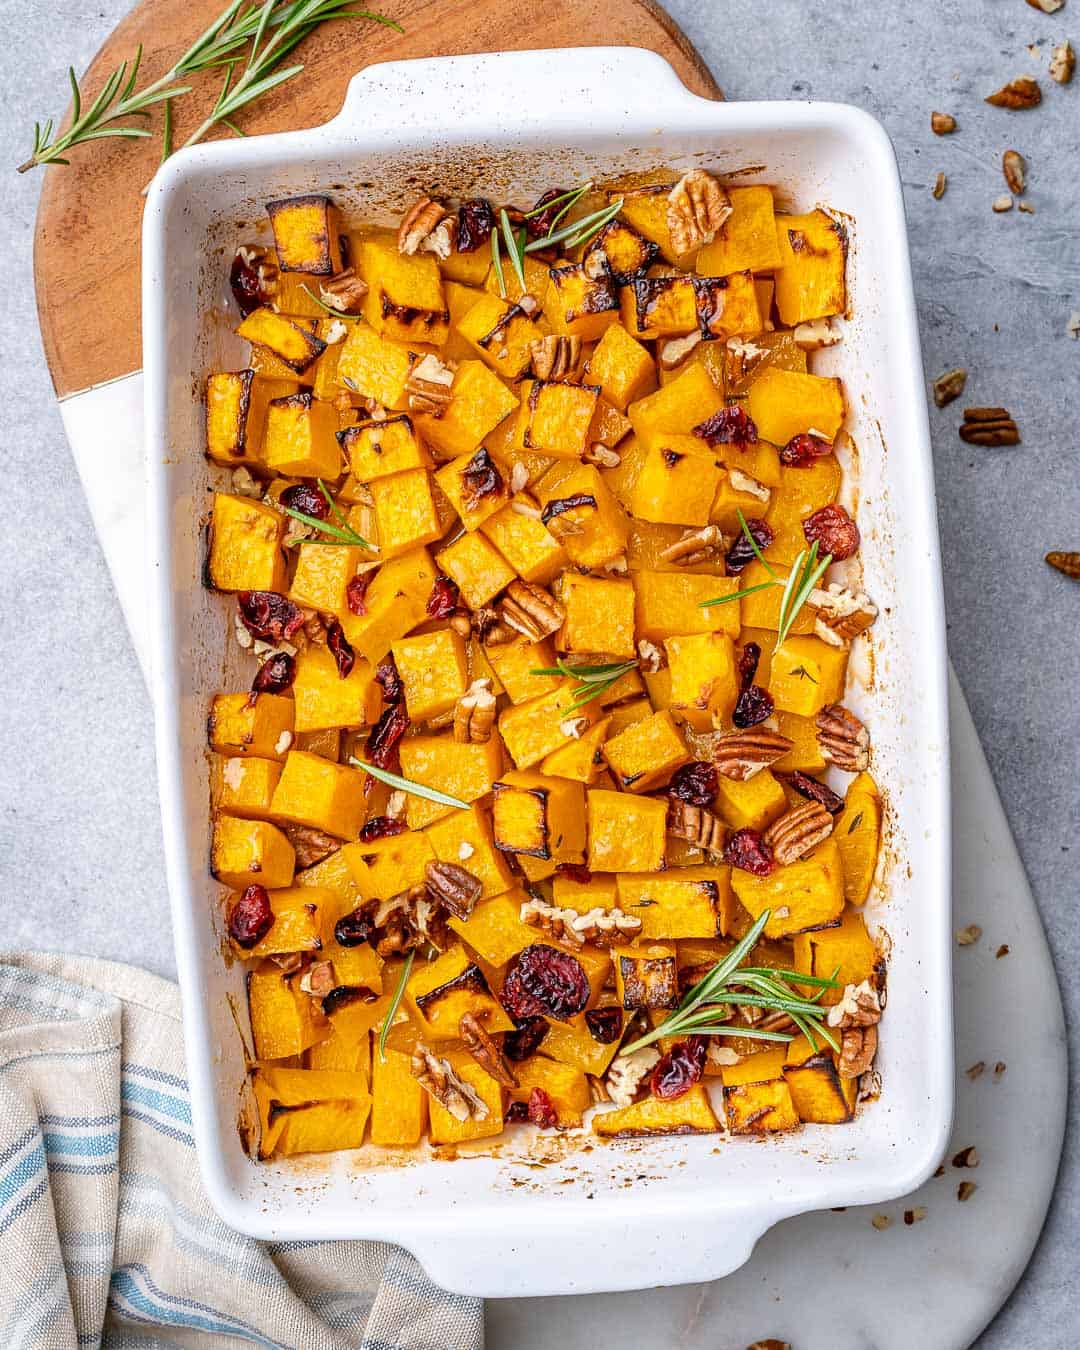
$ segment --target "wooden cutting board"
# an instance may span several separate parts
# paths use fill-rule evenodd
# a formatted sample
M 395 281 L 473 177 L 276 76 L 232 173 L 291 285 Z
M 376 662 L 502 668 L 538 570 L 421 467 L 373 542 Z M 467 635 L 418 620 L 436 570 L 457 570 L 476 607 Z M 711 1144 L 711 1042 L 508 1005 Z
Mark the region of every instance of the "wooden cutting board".
M 370 22 L 332 23 L 315 33 L 296 53 L 306 69 L 253 105 L 240 116 L 245 132 L 260 133 L 308 128 L 327 121 L 339 111 L 350 76 L 372 63 L 428 56 L 575 46 L 622 45 L 649 48 L 667 59 L 691 91 L 707 97 L 723 97 L 708 70 L 680 29 L 654 0 L 383 0 L 370 6 L 400 23 L 403 33 Z M 140 369 L 139 242 L 143 188 L 156 170 L 160 144 L 157 137 L 149 141 L 104 140 L 77 148 L 68 167 L 48 167 L 37 215 L 34 260 L 37 302 L 45 352 L 56 392 L 61 400 Z M 113 69 L 143 47 L 141 75 L 148 83 L 164 72 L 223 8 L 224 0 L 142 0 L 101 46 L 81 85 L 92 98 Z M 175 101 L 177 145 L 209 111 L 220 84 L 219 75 L 197 77 L 195 93 Z

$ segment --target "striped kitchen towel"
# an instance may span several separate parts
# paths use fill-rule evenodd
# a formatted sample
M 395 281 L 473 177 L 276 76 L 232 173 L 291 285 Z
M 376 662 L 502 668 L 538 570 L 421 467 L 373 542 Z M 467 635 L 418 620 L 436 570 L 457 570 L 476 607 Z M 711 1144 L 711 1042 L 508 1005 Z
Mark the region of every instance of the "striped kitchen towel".
M 5 1350 L 110 1347 L 295 1347 L 299 1350 L 361 1347 L 365 1350 L 478 1350 L 484 1341 L 481 1302 L 448 1294 L 432 1284 L 412 1257 L 396 1247 L 372 1242 L 291 1242 L 264 1245 L 230 1230 L 216 1217 L 203 1194 L 194 1152 L 180 1030 L 180 1001 L 177 986 L 131 967 L 95 960 L 34 953 L 0 957 L 0 1346 Z

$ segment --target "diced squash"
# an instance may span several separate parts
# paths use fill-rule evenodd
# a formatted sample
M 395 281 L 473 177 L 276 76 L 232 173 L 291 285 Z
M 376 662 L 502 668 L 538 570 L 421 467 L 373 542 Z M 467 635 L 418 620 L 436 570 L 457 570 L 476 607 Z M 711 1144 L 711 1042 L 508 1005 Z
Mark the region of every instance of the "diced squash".
M 773 585 L 761 590 L 755 588 L 767 584 L 771 579 L 764 566 L 755 559 L 741 573 L 741 589 L 748 592 L 740 602 L 743 626 L 770 630 L 774 634 L 778 629 L 781 603 L 784 591 L 783 585 Z M 802 606 L 789 630 L 794 635 L 812 634 L 814 627 L 814 614 L 809 606 Z M 775 561 L 766 553 L 766 557 L 776 577 L 781 583 L 786 582 L 790 572 L 789 568 Z M 759 670 L 758 684 L 763 683 Z M 768 644 L 773 646 L 774 639 Z
M 528 380 L 523 383 L 515 440 L 521 448 L 561 459 L 579 459 L 587 447 L 590 427 L 596 411 L 600 390 L 598 385 L 582 385 L 556 380 Z
M 621 324 L 615 323 L 607 328 L 588 361 L 586 374 L 590 383 L 599 386 L 603 398 L 620 411 L 625 411 L 630 403 L 641 399 L 656 386 L 655 365 L 647 349 L 629 334 Z
M 632 337 L 642 340 L 684 335 L 696 330 L 699 324 L 697 286 L 694 277 L 680 275 L 638 279 L 620 290 L 621 322 Z
M 581 1014 L 567 1022 L 550 1021 L 548 1030 L 541 1045 L 541 1051 L 544 1056 L 598 1077 L 605 1074 L 619 1048 L 622 1027 L 627 1019 L 621 1010 L 617 1009 L 623 1020 L 618 1033 L 611 1041 L 605 1043 L 596 1039 L 590 1030 L 586 1014 Z
M 701 329 L 705 338 L 726 339 L 737 336 L 754 338 L 761 330 L 763 325 L 752 272 L 740 271 L 727 276 L 697 277 L 694 283 Z
M 362 1074 L 366 1081 L 370 1081 L 369 1064 L 369 1044 L 367 1038 L 360 1040 L 351 1040 L 332 1029 L 329 1037 L 310 1047 L 305 1056 L 305 1068 L 320 1071 L 331 1070 Z
M 296 321 L 276 312 L 266 305 L 255 310 L 244 318 L 236 330 L 238 336 L 267 351 L 288 370 L 302 375 L 323 352 L 327 345 L 312 332 L 314 325 Z
M 776 715 L 778 732 L 792 742 L 792 747 L 772 765 L 779 773 L 789 773 L 798 770 L 805 773 L 816 774 L 823 772 L 826 766 L 817 737 L 817 730 L 813 719 L 778 709 Z M 767 688 L 771 671 L 764 675 L 764 684 Z
M 338 210 L 328 197 L 311 194 L 269 202 L 266 206 L 272 228 L 279 268 L 284 272 L 298 272 L 313 275 L 329 276 L 342 270 L 341 225 Z
M 346 845 L 341 851 L 357 885 L 365 898 L 386 899 L 424 883 L 426 865 L 436 858 L 430 841 L 425 834 L 413 830 L 370 842 L 363 842 Z
M 686 526 L 703 526 L 709 523 L 714 500 L 725 475 L 715 462 L 701 453 L 702 443 L 693 436 L 673 433 L 658 433 L 647 438 L 641 469 L 630 492 L 631 513 L 640 520 Z
M 432 1097 L 429 1102 L 431 1142 L 436 1145 L 454 1144 L 501 1134 L 503 1127 L 502 1094 L 501 1086 L 464 1052 L 454 1051 L 447 1056 L 455 1072 L 476 1091 L 483 1103 L 483 1114 L 478 1113 L 463 1122 L 458 1120 Z
M 619 297 L 611 280 L 607 275 L 592 276 L 584 263 L 551 268 L 543 305 L 544 313 L 556 332 L 578 337 L 587 342 L 597 341 L 619 316 Z
M 425 548 L 417 548 L 388 561 L 376 571 L 364 597 L 365 614 L 357 616 L 347 609 L 339 614 L 346 636 L 358 656 L 362 656 L 374 667 L 386 656 L 393 642 L 427 618 L 426 605 L 438 574 Z
M 846 306 L 845 270 L 847 251 L 847 234 L 842 224 L 819 209 L 805 215 L 780 215 L 776 217 L 776 230 L 780 261 L 775 273 L 776 304 L 782 323 L 789 328 L 806 321 L 842 313 Z
M 570 571 L 563 574 L 558 587 L 558 597 L 566 615 L 555 641 L 559 650 L 568 653 L 600 653 L 613 658 L 632 659 L 636 654 L 634 631 L 634 589 L 630 580 L 612 579 L 581 575 Z
M 881 824 L 881 803 L 876 784 L 868 773 L 863 772 L 850 783 L 845 799 L 844 809 L 837 817 L 833 835 L 839 848 L 843 860 L 845 897 L 848 904 L 861 905 L 867 900 L 876 869 L 879 849 Z
M 437 559 L 441 570 L 457 584 L 466 603 L 474 610 L 486 605 L 516 577 L 514 569 L 484 533 L 466 532 L 439 553 Z
M 502 855 L 493 844 L 487 812 L 474 803 L 467 811 L 457 810 L 426 827 L 424 832 L 439 860 L 449 862 L 464 868 L 480 881 L 482 898 L 503 894 L 513 885 L 513 876 Z
M 617 999 L 625 1010 L 645 1009 L 668 1009 L 676 1007 L 679 1001 L 676 952 L 674 946 L 651 943 L 640 947 L 618 947 L 611 949 L 615 975 Z
M 411 1055 L 398 1050 L 387 1048 L 383 1057 L 376 1049 L 372 1065 L 372 1092 L 371 1137 L 373 1144 L 384 1147 L 406 1147 L 418 1144 L 427 1126 L 429 1098 L 411 1072 Z
M 773 651 L 768 688 L 778 709 L 805 717 L 812 717 L 825 705 L 840 701 L 843 697 L 847 659 L 847 648 L 833 646 L 814 636 L 792 636 Z
M 730 720 L 739 693 L 739 684 L 733 641 L 721 632 L 666 638 L 663 644 L 668 656 L 671 706 L 682 718 L 700 730 L 708 729 L 714 718 L 726 722 Z
M 878 959 L 877 952 L 860 913 L 845 911 L 838 926 L 796 935 L 794 942 L 794 968 L 803 973 L 826 979 L 837 979 L 838 988 L 825 988 L 820 1001 L 829 1005 L 839 1002 L 844 986 L 873 979 Z
M 477 800 L 488 793 L 504 766 L 500 737 L 494 734 L 488 742 L 481 744 L 457 744 L 450 734 L 434 736 L 412 736 L 404 738 L 399 745 L 403 776 L 469 803 Z M 411 829 L 416 830 L 445 815 L 456 808 L 409 794 L 407 806 L 407 819 Z
M 747 403 L 748 411 L 756 426 L 760 437 L 777 446 L 785 446 L 794 436 L 812 431 L 831 442 L 835 439 L 844 419 L 844 398 L 841 383 L 837 378 L 791 372 L 772 367 L 763 372 L 750 387 Z
M 842 860 L 836 841 L 829 838 L 803 860 L 776 868 L 768 877 L 757 877 L 739 868 L 732 868 L 731 881 L 736 897 L 755 920 L 767 909 L 771 913 L 763 934 L 769 938 L 782 938 L 835 924 L 839 921 L 844 905 Z
M 377 421 L 367 421 L 348 428 L 339 435 L 340 443 L 348 459 L 351 470 L 356 479 L 364 483 L 410 469 L 431 467 L 431 459 L 418 437 L 411 416 L 403 414 Z
M 214 805 L 223 813 L 245 819 L 266 819 L 270 813 L 270 802 L 281 771 L 281 764 L 271 759 L 237 756 L 216 760 L 214 768 Z
M 666 940 L 692 938 L 712 938 L 726 933 L 730 928 L 733 904 L 729 867 L 720 865 L 712 867 L 687 867 L 655 874 L 620 874 L 617 879 L 617 903 L 625 912 L 642 920 L 641 938 L 645 940 Z
M 509 1090 L 510 1101 L 528 1103 L 532 1090 L 540 1089 L 547 1095 L 555 1109 L 560 1129 L 575 1128 L 581 1125 L 584 1111 L 592 1104 L 586 1074 L 579 1068 L 563 1063 L 556 1063 L 553 1059 L 536 1055 L 513 1067 L 518 1086 Z
M 685 1135 L 715 1133 L 720 1128 L 704 1087 L 699 1083 L 691 1087 L 688 1092 L 670 1101 L 649 1096 L 640 1102 L 595 1115 L 592 1122 L 593 1132 L 604 1138 L 644 1138 L 668 1135 Z
M 724 820 L 734 830 L 749 828 L 762 832 L 788 809 L 783 787 L 768 769 L 763 769 L 742 782 L 719 775 L 716 806 Z
M 656 243 L 646 238 L 624 220 L 616 219 L 605 226 L 589 245 L 586 255 L 590 262 L 600 262 L 605 271 L 616 285 L 626 285 L 645 274 L 654 261 L 659 250 Z
M 211 872 L 222 884 L 236 890 L 241 890 L 256 882 L 269 889 L 289 886 L 293 878 L 295 852 L 286 836 L 272 824 L 265 821 L 243 819 L 222 815 L 215 821 L 211 851 Z
M 781 1079 L 784 1066 L 787 1061 L 788 1046 L 781 1044 L 769 1045 L 760 1041 L 751 1041 L 754 1050 L 740 1059 L 735 1065 L 722 1065 L 720 1076 L 725 1087 L 732 1087 L 769 1082 Z M 724 1038 L 724 1044 L 729 1043 L 729 1038 Z
M 563 547 L 542 522 L 529 512 L 514 508 L 528 507 L 529 503 L 520 493 L 512 502 L 487 518 L 481 527 L 483 532 L 514 571 L 524 581 L 545 587 L 567 564 L 567 555 Z
M 335 899 L 332 892 L 310 887 L 294 887 L 278 888 L 269 892 L 273 923 L 264 937 L 252 947 L 245 949 L 233 945 L 237 954 L 250 959 L 295 952 L 312 952 L 321 950 L 325 909 L 335 906 Z M 226 907 L 231 910 L 240 896 L 231 896 Z
M 771 271 L 780 265 L 781 257 L 778 244 L 772 192 L 771 187 L 754 185 L 727 189 L 733 212 L 716 233 L 715 238 L 700 249 L 695 262 L 695 269 L 699 275 L 725 276 L 743 270 L 754 272 Z
M 283 515 L 271 507 L 247 497 L 215 492 L 210 530 L 210 545 L 207 569 L 210 583 L 214 589 L 226 592 L 248 590 L 283 591 L 285 587 L 285 562 L 281 547 Z
M 667 808 L 666 802 L 603 789 L 589 789 L 587 793 L 588 827 L 588 852 L 587 867 L 594 872 L 653 872 L 663 869 L 665 852 Z
M 631 402 L 628 408 L 628 415 L 638 436 L 645 437 L 654 434 L 677 435 L 688 434 L 725 405 L 721 391 L 702 364 L 693 361 L 674 379 L 651 394 Z
M 633 792 L 647 792 L 666 784 L 675 770 L 692 758 L 682 734 L 676 726 L 669 711 L 661 711 L 631 726 L 603 745 L 603 756 L 616 780 L 623 789 Z
M 497 374 L 511 380 L 519 379 L 531 365 L 530 343 L 544 335 L 536 323 L 516 304 L 511 304 L 495 295 L 486 294 L 458 322 L 459 333 Z
M 373 898 L 375 893 L 368 884 L 359 885 L 353 871 L 361 871 L 366 878 L 367 870 L 361 859 L 357 858 L 351 868 L 346 849 L 339 849 L 320 862 L 296 874 L 293 882 L 297 887 L 314 886 L 329 890 L 336 896 L 338 917 L 351 912 L 367 899 Z
M 603 764 L 601 748 L 608 735 L 612 722 L 612 718 L 606 718 L 590 727 L 579 737 L 573 739 L 544 758 L 541 763 L 542 773 L 568 779 L 587 785 L 593 782 L 600 772 Z
M 458 944 L 430 963 L 414 968 L 406 987 L 405 1002 L 423 1037 L 434 1041 L 460 1039 L 460 1019 L 468 1012 L 481 1021 L 489 1032 L 510 1030 L 514 1025 L 491 993 L 484 975 L 463 947 Z
M 785 1064 L 783 1075 L 800 1120 L 806 1122 L 829 1124 L 845 1123 L 854 1117 L 855 1081 L 840 1079 L 832 1052 L 825 1046 L 817 1053 L 797 1064 Z
M 387 340 L 365 323 L 351 324 L 338 359 L 338 379 L 345 389 L 371 399 L 390 409 L 405 409 L 407 396 L 405 389 L 413 361 L 408 347 Z
M 560 685 L 548 693 L 504 709 L 499 715 L 498 727 L 508 753 L 517 769 L 527 769 L 574 738 L 570 720 L 584 722 L 581 732 L 601 717 L 594 700 L 573 709 L 575 684 L 563 680 Z
M 317 755 L 290 750 L 272 801 L 272 813 L 276 819 L 316 829 L 346 840 L 356 839 L 366 815 L 366 802 L 363 791 L 364 774 L 351 767 L 335 764 Z
M 511 495 L 508 483 L 487 449 L 483 447 L 473 453 L 463 455 L 440 468 L 436 475 L 436 481 L 448 499 L 467 530 L 476 530 L 491 516 L 500 511 L 508 504 Z
M 436 541 L 442 536 L 444 529 L 432 490 L 431 474 L 425 469 L 414 469 L 374 480 L 370 485 L 380 553 L 383 559 L 391 559 L 419 546 Z
M 449 334 L 449 315 L 437 260 L 430 254 L 421 253 L 411 256 L 400 254 L 393 243 L 372 237 L 361 244 L 358 269 L 369 287 L 364 303 L 364 316 L 375 331 L 389 340 L 442 345 Z
M 467 689 L 469 680 L 465 643 L 460 634 L 448 627 L 432 632 L 400 639 L 393 644 L 391 651 L 404 686 L 406 705 L 411 721 L 415 723 L 430 721 L 451 710 Z
M 302 607 L 313 609 L 323 613 L 334 613 L 345 608 L 347 585 L 356 574 L 359 565 L 366 555 L 364 550 L 346 545 L 333 545 L 304 539 L 296 548 L 296 564 L 288 596 Z
M 342 679 L 335 660 L 328 647 L 312 644 L 296 655 L 296 673 L 293 686 L 296 730 L 300 732 L 315 732 L 329 728 L 356 728 L 374 723 L 379 714 L 381 691 L 374 678 L 374 668 L 359 655 L 350 673 Z M 259 703 L 267 696 L 260 694 Z
M 535 298 L 543 295 L 548 281 L 549 265 L 531 254 L 526 254 L 523 261 L 524 289 L 517 277 L 516 271 L 503 254 L 502 277 L 501 282 L 494 266 L 489 270 L 484 283 L 484 289 L 490 294 L 503 296 L 512 304 L 517 304 L 526 293 Z
M 330 1025 L 309 996 L 298 989 L 298 977 L 288 975 L 275 965 L 267 964 L 263 968 L 252 970 L 248 976 L 248 998 L 255 1055 L 260 1060 L 283 1059 L 300 1055 L 312 1045 L 330 1035 Z
M 730 1087 L 725 1083 L 723 1090 L 724 1107 L 729 1130 L 733 1134 L 763 1134 L 781 1132 L 796 1127 L 800 1121 L 788 1086 L 782 1077 L 765 1082 L 749 1083 Z
M 585 800 L 582 784 L 565 779 L 548 777 L 534 770 L 507 772 L 493 786 L 492 822 L 495 847 L 500 850 L 558 862 L 581 860 L 585 846 Z
M 244 463 L 253 464 L 261 459 L 268 404 L 271 400 L 297 392 L 296 383 L 258 378 L 252 368 L 235 372 L 217 372 L 208 376 L 206 393 L 206 435 L 208 456 L 217 463 L 229 467 Z
M 740 588 L 740 578 L 702 575 L 682 570 L 666 572 L 639 570 L 632 575 L 635 594 L 635 618 L 637 635 L 655 642 L 674 636 L 721 631 L 733 639 L 739 635 L 741 601 L 736 599 L 720 604 L 708 604 L 713 600 L 736 595 Z
M 512 703 L 523 703 L 550 693 L 562 683 L 562 676 L 540 675 L 532 674 L 534 670 L 555 668 L 556 655 L 549 639 L 535 644 L 521 639 L 511 643 L 502 643 L 486 649 L 485 653 L 490 667 Z
M 538 486 L 538 497 L 542 507 L 540 523 L 554 535 L 571 561 L 585 568 L 598 569 L 625 552 L 629 523 L 623 509 L 596 468 L 582 463 L 556 479 L 547 475 Z
M 668 227 L 668 196 L 672 183 L 651 184 L 628 191 L 622 190 L 608 192 L 612 201 L 620 198 L 624 201 L 619 215 L 646 238 L 657 245 L 663 258 L 669 263 L 681 265 L 688 260 L 675 252 Z
M 538 931 L 520 920 L 520 908 L 527 898 L 523 891 L 515 889 L 501 895 L 479 901 L 467 919 L 450 918 L 449 925 L 480 958 L 494 968 L 500 968 L 526 947 L 536 944 Z
M 214 695 L 208 720 L 208 738 L 211 749 L 224 756 L 246 756 L 283 761 L 292 739 L 294 724 L 294 702 L 284 696 L 261 693 L 253 704 L 246 693 Z

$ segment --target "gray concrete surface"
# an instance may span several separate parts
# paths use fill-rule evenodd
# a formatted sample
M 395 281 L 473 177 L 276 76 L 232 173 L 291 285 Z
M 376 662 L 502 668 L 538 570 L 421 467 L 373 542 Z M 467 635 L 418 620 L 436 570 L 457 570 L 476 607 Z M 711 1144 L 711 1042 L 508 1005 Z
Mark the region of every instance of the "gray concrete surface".
M 896 144 L 905 187 L 928 378 L 957 363 L 970 369 L 969 402 L 1007 405 L 1022 427 L 1024 445 L 1014 450 L 971 450 L 957 439 L 960 404 L 932 415 L 952 657 L 967 693 L 1049 932 L 1072 1026 L 1080 1013 L 1075 833 L 1080 819 L 1077 777 L 1080 587 L 1044 567 L 1048 548 L 1080 548 L 1080 344 L 1065 333 L 1069 314 L 1080 306 L 1080 79 L 1064 90 L 1045 78 L 1049 47 L 1066 34 L 1080 47 L 1080 0 L 1049 17 L 1018 0 L 924 0 L 868 5 L 856 0 L 772 0 L 772 4 L 674 0 L 669 5 L 733 99 L 825 97 L 859 104 L 882 120 Z M 66 447 L 36 331 L 31 274 L 32 229 L 40 176 L 8 174 L 0 239 L 7 272 L 2 339 L 6 453 L 0 538 L 7 637 L 0 675 L 0 871 L 5 921 L 1 945 L 65 948 L 128 960 L 169 976 L 173 965 L 156 804 L 149 705 Z M 0 163 L 11 167 L 26 157 L 33 118 L 60 113 L 68 62 L 81 69 L 128 2 L 107 0 L 89 10 L 71 0 L 26 5 L 0 0 L 7 41 L 1 54 Z M 1064 1349 L 1079 1341 L 1075 1248 L 1080 1201 L 1077 1132 L 1072 1128 L 1054 1209 L 1034 1261 L 1014 1296 L 979 1343 L 985 1350 Z M 1000 154 L 1012 145 L 1028 159 L 1033 215 L 993 215 L 989 203 L 1003 191 Z M 1041 76 L 1046 99 L 1034 112 L 1010 113 L 985 106 L 982 96 L 1020 72 Z M 957 135 L 939 140 L 928 129 L 931 108 L 953 111 L 961 125 Z M 929 194 L 938 169 L 948 173 L 949 191 L 940 203 Z

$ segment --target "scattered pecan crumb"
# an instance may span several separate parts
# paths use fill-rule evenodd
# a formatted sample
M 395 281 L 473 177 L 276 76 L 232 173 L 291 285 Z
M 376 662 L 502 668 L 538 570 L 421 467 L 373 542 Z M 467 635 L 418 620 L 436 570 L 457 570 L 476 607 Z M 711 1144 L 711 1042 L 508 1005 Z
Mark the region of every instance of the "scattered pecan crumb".
M 687 335 L 669 339 L 659 345 L 658 354 L 661 367 L 665 370 L 672 370 L 679 365 L 702 340 L 702 336 L 699 329 Z
M 1066 576 L 1076 580 L 1080 580 L 1080 552 L 1054 550 L 1045 555 L 1045 562 Z
M 1014 203 L 1012 196 L 1008 194 L 1003 194 L 994 199 L 990 207 L 994 213 L 1004 213 L 1012 210 Z
M 1064 7 L 1065 0 L 1026 0 L 1027 4 L 1032 8 L 1037 9 L 1046 14 L 1051 14 L 1055 13 Z
M 438 417 L 442 415 L 451 402 L 454 367 L 445 363 L 433 353 L 428 353 L 416 360 L 409 370 L 405 385 L 410 411 L 425 413 Z
M 1031 203 L 1026 200 L 1020 200 L 1017 205 L 1019 212 L 1026 214 L 1034 215 L 1036 213 L 1035 208 Z
M 1006 408 L 997 407 L 975 407 L 964 409 L 964 422 L 959 429 L 959 435 L 966 443 L 993 447 L 1019 444 L 1021 439 L 1018 427 Z
M 965 946 L 972 945 L 978 941 L 982 934 L 982 930 L 980 926 L 976 924 L 971 924 L 962 929 L 956 931 L 956 943 L 961 946 Z
M 888 1215 L 881 1213 L 874 1215 L 871 1220 L 872 1226 L 879 1231 L 883 1231 L 891 1225 L 892 1220 Z
M 1010 948 L 1008 944 L 1001 944 L 995 952 L 995 958 L 1000 959 L 1008 955 L 1010 951 Z
M 993 1072 L 995 1080 L 999 1080 L 1005 1073 L 1007 1069 L 1007 1064 L 1003 1061 L 997 1061 L 994 1066 Z
M 356 273 L 352 267 L 348 267 L 319 284 L 319 294 L 324 303 L 333 309 L 343 313 L 354 314 L 359 313 L 368 290 L 367 284 Z
M 936 176 L 935 182 L 933 188 L 931 189 L 933 198 L 938 201 L 944 196 L 947 186 L 947 177 L 943 171 L 939 171 Z
M 934 1178 L 939 1178 L 945 1175 L 946 1170 L 944 1164 L 940 1164 L 933 1174 Z
M 958 1184 L 957 1197 L 960 1202 L 965 1202 L 972 1196 L 977 1189 L 977 1183 L 965 1180 Z
M 904 1211 L 903 1220 L 906 1226 L 910 1226 L 925 1219 L 928 1210 L 925 1206 L 916 1206 Z
M 621 463 L 621 455 L 619 451 L 600 442 L 594 442 L 589 445 L 582 455 L 582 460 L 587 463 L 595 464 L 600 467 L 617 468 Z
M 974 1063 L 965 1070 L 965 1075 L 969 1080 L 973 1081 L 982 1075 L 985 1069 L 985 1061 L 980 1060 Z
M 791 1350 L 790 1343 L 772 1338 L 756 1341 L 747 1347 L 746 1350 Z
M 976 1146 L 967 1146 L 956 1153 L 952 1159 L 952 1166 L 956 1168 L 973 1168 L 978 1166 L 980 1161 Z
M 647 1046 L 628 1055 L 616 1056 L 609 1067 L 604 1083 L 609 1099 L 620 1107 L 632 1104 L 645 1080 L 659 1062 L 661 1055 L 655 1047 Z
M 667 547 L 659 553 L 660 560 L 684 566 L 690 566 L 713 561 L 726 550 L 727 545 L 723 533 L 717 525 L 709 525 L 695 529 L 686 529 L 676 542 Z
M 418 1043 L 413 1052 L 410 1065 L 412 1076 L 416 1078 L 422 1088 L 445 1108 L 453 1118 L 461 1122 L 471 1119 L 486 1120 L 489 1114 L 489 1108 L 472 1086 L 459 1077 L 448 1060 L 438 1057 L 422 1043 Z
M 952 133 L 957 128 L 957 121 L 953 115 L 937 111 L 932 111 L 930 119 L 931 128 L 935 135 L 944 135 Z
M 1026 164 L 1022 155 L 1014 149 L 1008 149 L 1003 153 L 1002 165 L 1003 175 L 1010 192 L 1017 196 L 1023 195 L 1026 185 Z
M 1041 89 L 1037 81 L 1029 76 L 1019 76 L 1006 84 L 992 94 L 986 97 L 985 101 L 994 106 L 1014 110 L 1030 109 L 1038 105 L 1042 100 Z
M 957 398 L 963 392 L 967 378 L 967 369 L 958 367 L 945 372 L 936 379 L 933 384 L 933 393 L 936 406 L 940 408 L 945 406 Z
M 1066 39 L 1052 49 L 1049 67 L 1049 73 L 1052 79 L 1062 85 L 1070 83 L 1073 77 L 1076 63 L 1075 53 L 1070 41 Z
M 712 241 L 718 231 L 732 214 L 734 208 L 726 191 L 713 175 L 702 169 L 694 169 L 682 177 L 668 193 L 667 221 L 672 247 L 675 253 L 681 255 Z

